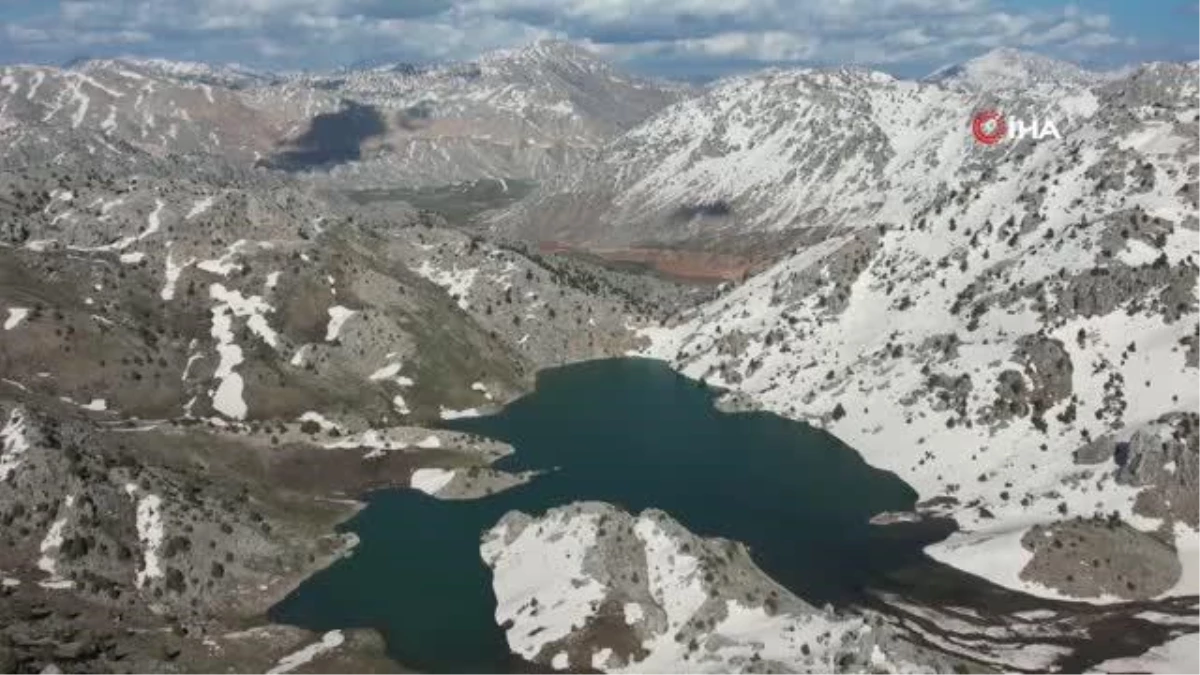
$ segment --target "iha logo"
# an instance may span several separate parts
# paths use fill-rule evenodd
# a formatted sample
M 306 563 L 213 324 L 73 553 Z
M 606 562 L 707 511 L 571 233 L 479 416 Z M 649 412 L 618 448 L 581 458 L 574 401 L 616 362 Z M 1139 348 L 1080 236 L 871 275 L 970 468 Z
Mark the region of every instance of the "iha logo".
M 1009 118 L 995 110 L 983 110 L 974 115 L 971 126 L 972 133 L 978 143 L 989 146 L 995 145 L 1003 140 L 1013 141 L 1031 137 L 1037 141 L 1049 137 L 1060 140 L 1062 137 L 1055 123 L 1049 119 L 1041 120 L 1034 118 L 1027 120 L 1016 118 Z

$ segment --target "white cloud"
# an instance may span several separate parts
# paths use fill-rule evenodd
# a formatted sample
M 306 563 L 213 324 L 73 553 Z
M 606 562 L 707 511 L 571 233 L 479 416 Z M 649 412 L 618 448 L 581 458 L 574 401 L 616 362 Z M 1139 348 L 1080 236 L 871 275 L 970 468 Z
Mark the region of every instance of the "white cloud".
M 122 46 L 148 55 L 222 61 L 241 60 L 285 67 L 324 67 L 375 57 L 412 60 L 469 58 L 484 50 L 518 45 L 537 38 L 562 37 L 583 41 L 618 59 L 630 59 L 646 68 L 687 62 L 701 68 L 705 63 L 855 63 L 888 67 L 936 65 L 1000 45 L 1077 55 L 1128 44 L 1128 36 L 1114 34 L 1110 17 L 1077 4 L 1061 4 L 1051 9 L 1019 10 L 997 0 L 404 0 L 64 0 L 58 9 L 0 27 L 12 45 L 0 48 L 0 59 L 31 57 L 59 60 L 76 56 L 67 50 L 119 51 Z

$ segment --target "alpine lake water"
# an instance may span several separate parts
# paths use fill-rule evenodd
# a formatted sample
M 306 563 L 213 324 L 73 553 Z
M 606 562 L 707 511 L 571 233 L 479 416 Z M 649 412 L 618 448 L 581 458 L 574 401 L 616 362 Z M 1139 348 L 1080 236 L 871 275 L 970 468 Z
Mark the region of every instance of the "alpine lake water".
M 271 611 L 271 620 L 317 630 L 368 627 L 381 631 L 393 658 L 405 666 L 429 672 L 507 672 L 514 667 L 502 630 L 495 622 L 491 574 L 479 556 L 480 536 L 511 509 L 539 515 L 550 508 L 586 500 L 610 502 L 634 513 L 647 508 L 660 508 L 698 535 L 723 537 L 748 544 L 756 563 L 781 584 L 815 605 L 852 603 L 873 580 L 921 561 L 923 547 L 949 534 L 944 527 L 873 526 L 868 520 L 878 512 L 911 510 L 917 494 L 894 474 L 872 468 L 852 449 L 825 432 L 764 412 L 724 414 L 713 407 L 717 392 L 678 374 L 659 361 L 624 358 L 593 361 L 540 372 L 535 390 L 492 416 L 448 421 L 444 427 L 507 441 L 517 450 L 494 466 L 507 471 L 546 471 L 529 484 L 475 501 L 441 501 L 414 490 L 386 490 L 368 496 L 369 505 L 343 527 L 358 534 L 361 543 L 352 555 L 313 576 Z

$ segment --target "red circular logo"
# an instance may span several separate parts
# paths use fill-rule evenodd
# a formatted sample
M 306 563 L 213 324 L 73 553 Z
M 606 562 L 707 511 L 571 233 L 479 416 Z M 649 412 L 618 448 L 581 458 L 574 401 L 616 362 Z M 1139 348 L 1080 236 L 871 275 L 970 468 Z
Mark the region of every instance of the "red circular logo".
M 977 142 L 986 145 L 993 145 L 1005 137 L 1007 130 L 1007 124 L 1003 116 L 995 110 L 985 110 L 976 114 L 972 121 L 972 132 Z

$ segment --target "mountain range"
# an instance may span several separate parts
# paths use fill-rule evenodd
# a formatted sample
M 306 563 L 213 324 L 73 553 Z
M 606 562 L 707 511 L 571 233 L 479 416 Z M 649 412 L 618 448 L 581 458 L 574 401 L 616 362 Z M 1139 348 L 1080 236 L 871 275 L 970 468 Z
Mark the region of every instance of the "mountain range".
M 959 569 L 1034 598 L 1081 604 L 1073 620 L 1155 611 L 1167 646 L 1195 638 L 1200 464 L 1197 285 L 1200 238 L 1200 66 L 1155 62 L 1116 73 L 1097 73 L 1032 54 L 1001 49 L 912 82 L 865 69 L 771 69 L 692 86 L 628 75 L 573 43 L 543 42 L 466 62 L 422 67 L 382 64 L 323 73 L 277 73 L 157 60 L 87 60 L 65 66 L 0 66 L 0 538 L 0 670 L 257 670 L 302 666 L 336 670 L 392 669 L 378 636 L 366 629 L 319 636 L 265 621 L 265 612 L 309 576 L 356 546 L 351 534 L 335 532 L 370 488 L 418 486 L 414 471 L 436 468 L 475 476 L 512 447 L 435 428 L 439 420 L 489 411 L 529 390 L 537 369 L 585 359 L 630 354 L 652 357 L 725 392 L 720 405 L 768 411 L 824 428 L 913 486 L 922 501 L 910 518 L 951 518 L 960 530 L 927 553 Z M 1020 616 L 1001 628 L 965 629 L 933 651 L 986 668 L 1050 669 L 1058 664 L 1054 630 L 1030 638 Z M 796 645 L 770 632 L 796 631 L 795 621 L 762 621 L 748 639 L 739 625 L 710 626 L 711 637 L 766 642 L 787 669 L 838 667 L 836 646 Z M 975 112 L 996 109 L 1013 120 L 1052 119 L 1063 136 L 979 145 L 970 132 Z M 866 662 L 895 671 L 939 638 L 897 622 L 898 651 L 881 660 L 862 642 Z M 599 670 L 682 667 L 676 648 L 658 652 L 589 661 Z M 500 589 L 513 590 L 504 545 L 489 535 L 482 550 Z M 551 638 L 523 637 L 520 652 L 551 668 Z M 591 527 L 562 510 L 538 521 L 552 532 Z M 998 646 L 1018 635 L 1044 650 L 1020 654 Z M 671 524 L 677 543 L 716 547 Z M 619 521 L 644 522 L 611 506 L 591 506 Z M 540 526 L 521 546 L 553 547 Z M 531 596 L 550 606 L 567 581 Z

